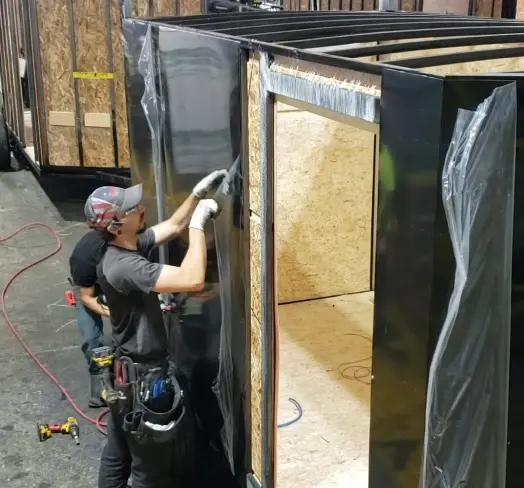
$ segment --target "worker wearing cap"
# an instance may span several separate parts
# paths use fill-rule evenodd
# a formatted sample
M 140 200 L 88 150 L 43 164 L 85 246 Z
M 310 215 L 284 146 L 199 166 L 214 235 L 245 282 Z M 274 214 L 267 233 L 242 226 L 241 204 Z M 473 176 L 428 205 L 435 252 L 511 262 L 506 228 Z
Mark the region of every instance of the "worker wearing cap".
M 218 204 L 213 200 L 201 200 L 211 188 L 217 184 L 228 174 L 225 170 L 213 173 L 197 184 L 192 193 L 170 219 L 145 230 L 145 212 L 142 203 L 142 186 L 138 185 L 125 189 L 110 187 L 99 188 L 89 198 L 86 204 L 86 216 L 108 244 L 107 249 L 98 267 L 98 278 L 111 312 L 111 323 L 117 356 L 127 356 L 135 363 L 149 366 L 163 363 L 168 355 L 168 340 L 161 309 L 158 293 L 168 293 L 198 291 L 204 287 L 207 258 L 207 252 L 204 228 L 206 222 L 218 214 Z M 123 430 L 121 418 L 110 415 L 108 422 L 108 439 L 103 451 L 99 476 L 99 488 L 125 487 L 131 473 L 134 488 L 167 488 L 173 485 L 171 470 L 172 462 L 175 452 L 173 443 L 154 444 L 146 447 L 140 445 L 133 436 Z M 146 257 L 153 248 L 179 236 L 189 225 L 189 247 L 180 267 L 150 262 Z

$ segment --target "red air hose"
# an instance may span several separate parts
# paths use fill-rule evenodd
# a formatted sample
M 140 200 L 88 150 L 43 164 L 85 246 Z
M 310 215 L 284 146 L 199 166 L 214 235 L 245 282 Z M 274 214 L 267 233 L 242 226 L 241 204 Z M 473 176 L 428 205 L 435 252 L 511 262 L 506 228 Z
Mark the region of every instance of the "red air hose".
M 1 299 L 2 312 L 11 331 L 35 363 L 61 391 L 75 412 L 81 417 L 87 421 L 95 425 L 102 434 L 106 435 L 104 428 L 108 425 L 101 420 L 108 412 L 107 408 L 95 418 L 89 416 L 82 411 L 65 388 L 59 381 L 36 356 L 27 343 L 23 340 L 9 316 L 6 306 L 6 297 L 8 289 L 19 275 L 38 264 L 48 259 L 56 254 L 60 251 L 62 246 L 59 234 L 46 224 L 36 222 L 27 224 L 5 238 L 0 238 L 0 244 L 5 242 L 24 231 L 35 228 L 43 228 L 49 231 L 55 239 L 56 243 L 56 248 L 50 253 L 34 261 L 23 267 L 14 274 L 10 278 L 2 290 Z

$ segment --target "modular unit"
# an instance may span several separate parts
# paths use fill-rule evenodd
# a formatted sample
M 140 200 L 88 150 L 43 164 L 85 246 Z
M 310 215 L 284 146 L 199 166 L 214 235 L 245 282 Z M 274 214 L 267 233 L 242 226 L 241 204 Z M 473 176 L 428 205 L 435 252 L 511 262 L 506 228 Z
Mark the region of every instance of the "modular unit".
M 518 210 L 524 197 L 521 140 L 524 129 L 522 122 L 524 22 L 423 13 L 362 11 L 358 12 L 262 12 L 153 21 L 126 19 L 123 34 L 135 54 L 127 59 L 128 91 L 142 97 L 132 124 L 131 145 L 139 147 L 144 157 L 131 161 L 134 179 L 146 184 L 151 209 L 159 219 L 169 215 L 201 176 L 214 169 L 230 168 L 230 179 L 215 193 L 223 212 L 209 230 L 209 296 L 191 296 L 190 318 L 177 325 L 174 344 L 179 365 L 186 370 L 202 407 L 199 414 L 212 443 L 220 445 L 224 463 L 243 485 L 267 488 L 297 486 L 312 487 L 429 488 L 435 486 L 520 486 L 523 436 L 519 421 L 524 409 L 519 382 L 522 375 L 521 278 L 524 218 Z M 184 238 L 163 251 L 162 260 L 179 263 L 185 250 Z

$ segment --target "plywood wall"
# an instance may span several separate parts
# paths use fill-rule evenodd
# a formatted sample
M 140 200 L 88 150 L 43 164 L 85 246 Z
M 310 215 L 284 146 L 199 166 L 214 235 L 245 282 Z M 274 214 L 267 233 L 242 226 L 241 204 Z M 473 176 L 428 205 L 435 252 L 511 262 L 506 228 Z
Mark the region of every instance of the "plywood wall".
M 524 0 L 517 0 L 516 13 L 516 19 L 524 19 Z
M 276 127 L 275 156 L 277 187 L 276 244 L 278 268 L 278 302 L 282 303 L 358 292 L 369 291 L 371 286 L 371 260 L 374 154 L 374 134 L 341 122 L 332 120 L 282 103 L 276 103 Z
M 362 11 L 371 10 L 378 10 L 379 0 L 320 0 L 320 10 L 327 10 Z M 423 5 L 424 7 L 423 12 L 430 12 L 467 14 L 468 4 L 468 0 L 426 0 Z M 476 5 L 476 15 L 486 17 L 500 17 L 502 9 L 502 0 L 477 0 Z M 284 0 L 284 5 L 287 10 L 309 10 L 310 0 Z M 399 8 L 403 11 L 420 11 L 421 0 L 399 0 Z
M 251 321 L 250 325 L 251 337 L 251 423 L 252 427 L 251 436 L 252 468 L 255 476 L 260 480 L 262 479 L 262 445 L 261 418 L 262 401 L 261 396 L 262 385 L 261 370 L 261 310 L 260 306 L 261 298 L 261 245 L 260 222 L 260 194 L 259 190 L 260 176 L 260 156 L 259 135 L 260 131 L 259 94 L 259 66 L 258 59 L 254 58 L 249 60 L 247 68 L 248 88 L 248 133 L 249 155 L 249 205 L 251 214 L 250 223 L 251 305 Z
M 429 73 L 442 75 L 480 73 L 501 72 L 520 71 L 524 69 L 524 57 L 515 57 L 462 63 L 424 68 L 420 70 Z M 380 62 L 387 63 L 388 60 L 396 60 L 406 58 L 434 56 L 460 52 L 469 52 L 492 49 L 516 47 L 523 47 L 524 43 L 509 43 L 507 44 L 500 44 L 476 46 L 468 46 L 438 49 L 423 50 L 381 55 Z
M 120 0 L 37 0 L 38 25 L 40 37 L 45 110 L 49 149 L 49 163 L 55 165 L 80 165 L 79 142 L 83 150 L 83 164 L 87 166 L 113 167 L 117 158 L 120 166 L 128 167 L 130 163 L 124 81 L 124 61 L 121 40 Z M 134 13 L 138 16 L 169 16 L 174 14 L 174 0 L 134 0 Z M 110 72 L 110 48 L 112 51 L 114 80 L 100 79 L 81 79 L 77 80 L 80 110 L 76 110 L 73 74 L 73 51 L 76 55 L 78 72 Z M 181 0 L 180 13 L 186 15 L 200 12 L 200 0 Z M 75 127 L 75 119 L 80 120 L 81 132 L 79 136 Z M 111 101 L 114 90 L 114 121 Z M 110 47 L 106 41 L 110 30 Z M 110 21 L 106 22 L 106 13 L 109 13 Z M 73 24 L 69 22 L 73 11 Z M 74 29 L 74 36 L 69 35 Z
M 148 0 L 133 0 L 133 16 L 138 17 L 170 16 L 175 15 L 176 9 L 176 1 L 178 1 L 179 14 L 182 16 L 197 15 L 201 14 L 201 4 L 200 0 Z

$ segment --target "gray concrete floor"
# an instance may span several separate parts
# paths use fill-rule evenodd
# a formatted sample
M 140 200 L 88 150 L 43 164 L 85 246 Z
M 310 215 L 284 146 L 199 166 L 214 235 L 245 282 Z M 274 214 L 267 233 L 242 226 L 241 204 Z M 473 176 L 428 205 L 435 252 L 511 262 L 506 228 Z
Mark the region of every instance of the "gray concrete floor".
M 94 427 L 76 415 L 55 385 L 39 370 L 10 331 L 2 314 L 0 314 L 0 362 L 2 369 L 0 376 L 0 486 L 18 488 L 92 488 L 96 486 L 99 459 L 105 439 Z M 87 408 L 88 375 L 84 358 L 79 348 L 79 336 L 72 308 L 64 303 L 64 291 L 70 287 L 67 281 L 69 255 L 75 243 L 87 229 L 74 215 L 74 211 L 61 215 L 45 194 L 32 174 L 26 171 L 14 173 L 0 173 L 0 239 L 31 221 L 46 223 L 60 233 L 63 247 L 58 254 L 21 275 L 11 287 L 7 296 L 7 309 L 20 334 L 37 355 L 63 384 L 83 410 L 95 416 L 96 412 Z M 27 231 L 4 244 L 0 244 L 0 288 L 4 286 L 10 276 L 26 264 L 50 252 L 55 246 L 53 237 L 41 229 Z M 68 436 L 55 436 L 42 444 L 37 440 L 36 422 L 61 422 L 71 415 L 77 417 L 80 424 L 80 447 Z

